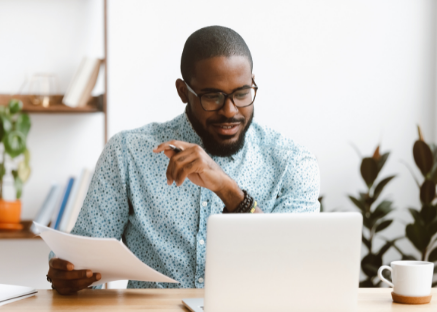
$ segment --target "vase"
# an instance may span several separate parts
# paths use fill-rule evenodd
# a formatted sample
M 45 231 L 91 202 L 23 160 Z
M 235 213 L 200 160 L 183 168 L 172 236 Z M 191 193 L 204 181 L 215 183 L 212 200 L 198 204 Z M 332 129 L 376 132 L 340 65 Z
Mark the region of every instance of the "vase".
M 21 230 L 23 227 L 20 222 L 21 208 L 21 200 L 9 201 L 0 200 L 0 229 L 17 230 Z

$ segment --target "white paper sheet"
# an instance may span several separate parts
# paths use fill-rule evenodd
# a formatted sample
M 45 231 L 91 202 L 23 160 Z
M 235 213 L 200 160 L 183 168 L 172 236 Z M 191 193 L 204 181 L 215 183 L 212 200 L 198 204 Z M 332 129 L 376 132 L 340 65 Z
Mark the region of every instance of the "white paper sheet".
M 92 284 L 93 286 L 112 281 L 121 280 L 131 280 L 157 282 L 178 283 L 178 282 L 156 271 L 145 264 L 134 255 L 122 242 L 112 238 L 92 238 L 68 234 L 55 230 L 34 222 L 42 238 L 55 254 L 59 258 L 69 261 L 74 265 L 76 270 L 85 269 L 89 269 L 96 273 L 100 273 L 102 277 L 99 281 Z

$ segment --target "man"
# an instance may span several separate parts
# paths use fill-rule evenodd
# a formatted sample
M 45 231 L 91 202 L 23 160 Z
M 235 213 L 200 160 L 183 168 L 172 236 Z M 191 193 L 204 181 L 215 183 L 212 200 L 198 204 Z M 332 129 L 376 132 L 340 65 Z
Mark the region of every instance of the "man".
M 182 79 L 176 80 L 176 89 L 183 103 L 187 103 L 185 113 L 166 123 L 154 123 L 135 130 L 120 132 L 109 141 L 100 158 L 83 206 L 72 233 L 85 236 L 122 238 L 124 242 L 137 257 L 154 269 L 180 282 L 181 284 L 129 281 L 128 288 L 203 288 L 204 282 L 207 219 L 211 214 L 228 213 L 271 213 L 318 212 L 319 173 L 316 160 L 305 148 L 269 129 L 252 122 L 257 88 L 252 70 L 252 57 L 244 40 L 234 31 L 225 27 L 213 26 L 195 31 L 186 41 L 182 55 L 181 64 Z M 74 270 L 74 264 L 55 258 L 51 258 L 48 279 L 52 281 L 52 287 L 62 294 L 74 293 L 100 279 L 100 274 L 85 270 Z

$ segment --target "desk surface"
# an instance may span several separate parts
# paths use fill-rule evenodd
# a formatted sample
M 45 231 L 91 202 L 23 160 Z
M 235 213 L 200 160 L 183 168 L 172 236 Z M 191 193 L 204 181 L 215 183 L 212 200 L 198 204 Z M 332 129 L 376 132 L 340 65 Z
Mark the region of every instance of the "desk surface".
M 175 289 L 163 290 L 141 289 L 130 289 L 128 290 L 84 290 L 73 296 L 62 296 L 51 290 L 39 290 L 37 295 L 29 298 L 5 305 L 0 308 L 2 312 L 13 311 L 21 311 L 25 312 L 40 311 L 93 311 L 97 312 L 102 311 L 158 311 L 162 312 L 187 311 L 182 304 L 181 299 L 190 297 L 194 298 L 203 296 L 203 290 L 199 289 Z M 391 289 L 383 288 L 376 289 L 372 288 L 360 288 L 358 298 L 358 312 L 413 311 L 437 311 L 437 288 L 432 289 L 433 298 L 430 304 L 418 305 L 405 305 L 393 303 L 391 299 Z M 320 303 L 321 311 L 327 312 L 331 311 L 323 302 Z

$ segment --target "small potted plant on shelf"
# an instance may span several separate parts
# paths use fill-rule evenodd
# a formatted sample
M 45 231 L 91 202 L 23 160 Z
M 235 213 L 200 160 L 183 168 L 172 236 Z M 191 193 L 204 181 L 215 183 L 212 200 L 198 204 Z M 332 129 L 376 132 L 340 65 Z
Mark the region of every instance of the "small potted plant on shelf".
M 27 181 L 30 174 L 30 154 L 26 146 L 26 141 L 31 125 L 30 119 L 28 115 L 21 112 L 23 105 L 21 101 L 12 99 L 7 105 L 0 105 L 0 229 L 23 229 L 20 223 L 21 205 L 20 199 L 24 182 Z M 5 198 L 5 187 L 8 181 L 13 188 L 15 193 L 14 199 L 9 198 Z

